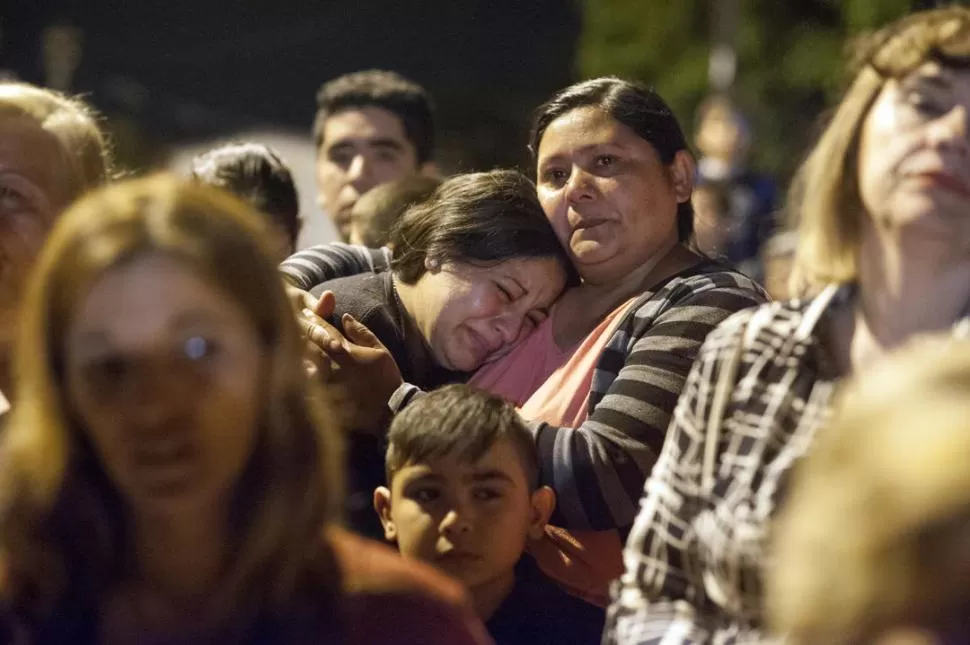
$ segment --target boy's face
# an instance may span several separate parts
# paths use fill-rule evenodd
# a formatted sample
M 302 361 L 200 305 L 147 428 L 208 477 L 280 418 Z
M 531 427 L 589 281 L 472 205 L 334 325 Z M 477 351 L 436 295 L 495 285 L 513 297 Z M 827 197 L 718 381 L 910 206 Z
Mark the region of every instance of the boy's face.
M 397 543 L 403 556 L 426 561 L 458 579 L 471 589 L 512 572 L 524 549 L 529 538 L 540 538 L 554 504 L 554 494 L 547 486 L 531 493 L 521 458 L 509 439 L 501 439 L 478 461 L 471 463 L 449 455 L 423 463 L 406 465 L 394 475 L 390 491 L 382 487 L 375 492 L 375 505 L 384 526 L 386 539 Z

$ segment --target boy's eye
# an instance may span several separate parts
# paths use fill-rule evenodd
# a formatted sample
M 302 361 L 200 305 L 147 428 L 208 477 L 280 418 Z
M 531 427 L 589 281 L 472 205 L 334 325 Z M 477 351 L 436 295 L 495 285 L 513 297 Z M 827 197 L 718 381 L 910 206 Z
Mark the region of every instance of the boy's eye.
M 502 497 L 501 491 L 491 488 L 482 488 L 474 490 L 474 497 L 481 501 L 490 501 Z
M 413 491 L 411 495 L 412 498 L 421 503 L 429 503 L 439 498 L 439 493 L 436 489 L 430 488 L 421 488 Z

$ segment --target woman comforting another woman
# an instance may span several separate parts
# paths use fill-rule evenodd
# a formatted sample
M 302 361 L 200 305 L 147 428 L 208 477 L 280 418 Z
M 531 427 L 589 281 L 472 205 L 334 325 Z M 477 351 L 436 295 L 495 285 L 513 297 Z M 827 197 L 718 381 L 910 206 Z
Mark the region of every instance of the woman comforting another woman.
M 559 93 L 537 110 L 531 145 L 535 157 L 539 203 L 583 281 L 565 292 L 538 328 L 503 358 L 487 363 L 469 381 L 514 401 L 531 421 L 542 461 L 541 482 L 554 487 L 560 501 L 547 542 L 535 546 L 540 564 L 570 590 L 597 602 L 605 602 L 607 581 L 622 572 L 621 539 L 633 522 L 643 485 L 660 451 L 671 414 L 692 362 L 709 331 L 733 312 L 765 302 L 764 291 L 743 275 L 690 251 L 693 212 L 689 203 L 695 175 L 694 161 L 677 120 L 660 97 L 643 87 L 613 77 L 582 82 Z M 331 250 L 315 248 L 284 263 L 284 271 L 303 287 L 323 272 L 353 271 L 380 265 L 381 254 L 346 246 Z M 363 409 L 389 401 L 394 409 L 405 405 L 415 390 L 389 372 L 361 359 L 357 367 L 369 370 L 368 390 L 355 392 Z M 334 359 L 342 366 L 329 387 L 338 388 L 349 364 L 380 349 L 343 342 Z

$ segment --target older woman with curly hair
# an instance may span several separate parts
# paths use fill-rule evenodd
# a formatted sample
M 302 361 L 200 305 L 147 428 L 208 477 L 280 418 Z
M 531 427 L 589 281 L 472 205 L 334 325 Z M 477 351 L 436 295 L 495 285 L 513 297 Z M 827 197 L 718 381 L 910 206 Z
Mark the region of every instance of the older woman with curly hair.
M 800 225 L 795 269 L 807 297 L 770 304 L 732 316 L 713 332 L 702 347 L 677 404 L 661 456 L 646 485 L 638 516 L 625 548 L 626 571 L 613 591 L 607 643 L 754 643 L 764 638 L 763 550 L 777 507 L 783 502 L 791 467 L 812 449 L 814 435 L 830 416 L 833 395 L 845 377 L 862 372 L 875 359 L 921 333 L 966 335 L 970 322 L 970 125 L 970 9 L 955 7 L 910 15 L 875 35 L 864 49 L 859 70 L 828 127 L 799 172 L 791 198 Z

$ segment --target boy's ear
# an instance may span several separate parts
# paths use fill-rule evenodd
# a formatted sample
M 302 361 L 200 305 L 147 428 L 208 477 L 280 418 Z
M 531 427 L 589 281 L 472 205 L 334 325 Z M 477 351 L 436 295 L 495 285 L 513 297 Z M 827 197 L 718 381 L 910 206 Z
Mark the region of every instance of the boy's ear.
M 373 501 L 374 507 L 383 526 L 385 539 L 390 542 L 396 542 L 396 528 L 391 516 L 391 493 L 387 487 L 382 486 L 375 489 Z
M 531 515 L 529 529 L 529 537 L 532 539 L 539 539 L 543 536 L 545 527 L 549 520 L 555 508 L 556 498 L 554 491 L 548 486 L 541 486 L 531 494 Z

